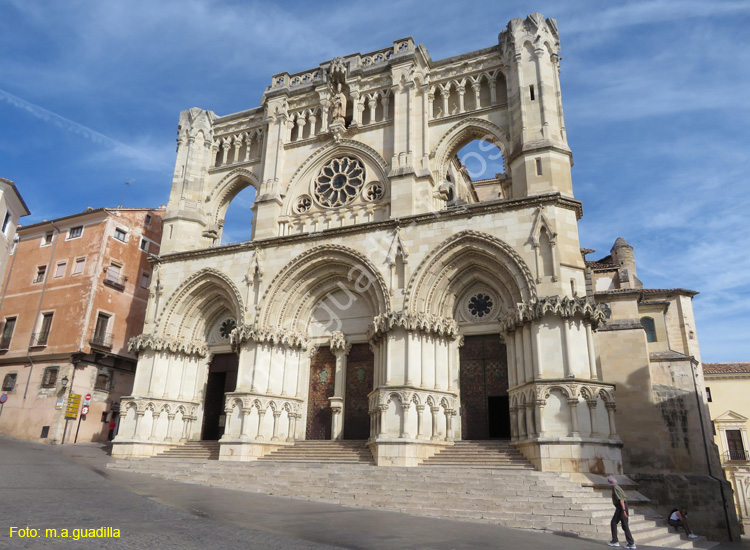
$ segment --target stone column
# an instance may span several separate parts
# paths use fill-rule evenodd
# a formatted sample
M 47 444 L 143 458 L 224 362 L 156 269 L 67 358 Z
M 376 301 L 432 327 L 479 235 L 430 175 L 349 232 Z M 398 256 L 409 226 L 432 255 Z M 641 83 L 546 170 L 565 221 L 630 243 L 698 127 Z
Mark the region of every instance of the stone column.
M 532 403 L 527 403 L 525 413 L 526 411 L 526 425 L 527 433 L 528 437 L 532 437 L 535 435 L 534 418 L 534 407 L 535 405 L 533 401 Z
M 511 439 L 513 441 L 518 441 L 518 409 L 515 407 L 510 407 L 509 412 L 510 410 L 510 417 Z
M 272 434 L 271 441 L 279 441 L 278 432 L 278 420 L 281 414 L 281 410 L 275 410 L 272 412 L 273 416 L 273 429 Z
M 226 138 L 222 138 L 222 142 L 221 146 L 222 152 L 222 158 L 221 165 L 223 166 L 227 164 L 228 155 L 228 151 L 230 146 L 229 140 Z
M 578 423 L 577 408 L 578 402 L 579 402 L 577 398 L 571 398 L 567 400 L 570 411 L 571 417 L 571 428 L 570 437 L 579 437 L 580 435 Z
M 526 408 L 523 404 L 517 408 L 517 412 L 518 432 L 518 438 L 521 439 L 528 437 L 528 433 L 526 428 L 526 424 L 525 420 L 526 416 L 525 412 Z
M 361 114 L 363 110 L 363 107 L 360 100 L 360 95 L 359 91 L 353 90 L 351 91 L 352 105 L 352 121 L 351 126 L 358 126 L 362 124 L 361 118 Z
M 572 319 L 568 319 L 562 318 L 563 330 L 563 344 L 565 348 L 564 375 L 566 378 L 571 374 L 575 375 L 574 368 L 573 352 L 572 348 L 571 325 L 573 321 Z
M 585 323 L 586 330 L 586 334 L 588 353 L 588 359 L 590 375 L 590 379 L 594 380 L 598 380 L 597 372 L 595 352 L 594 346 L 594 342 L 592 330 L 590 323 Z
M 171 437 L 172 430 L 172 426 L 175 415 L 175 413 L 168 413 L 167 417 L 168 421 L 166 434 L 164 438 L 165 443 L 166 442 L 172 442 L 172 435 Z
M 589 437 L 593 438 L 601 436 L 596 429 L 596 411 L 598 400 L 596 399 L 592 399 L 586 401 L 589 411 L 591 429 Z
M 234 408 L 233 403 L 231 408 L 225 408 L 225 418 L 224 433 L 220 439 L 229 439 L 231 436 L 230 432 L 231 420 L 232 415 Z
M 132 435 L 133 440 L 138 438 L 138 433 L 140 421 L 144 415 L 144 411 L 136 411 L 135 417 L 133 436 Z
M 514 388 L 518 383 L 516 370 L 515 351 L 515 336 L 514 332 L 508 332 L 506 335 L 505 341 L 507 345 L 507 350 L 509 387 Z
M 264 410 L 258 409 L 258 426 L 257 433 L 255 439 L 255 440 L 259 440 L 259 441 L 264 439 L 264 437 L 262 433 L 262 424 L 264 416 L 265 416 L 266 410 Z
M 523 341 L 523 348 L 525 380 L 528 381 L 534 380 L 534 368 L 532 354 L 531 333 L 531 325 L 529 324 L 522 327 Z
M 450 85 L 445 86 L 441 85 L 440 87 L 441 91 L 441 95 L 443 100 L 443 112 L 442 116 L 444 117 L 450 115 L 449 108 Z
M 297 118 L 296 121 L 297 129 L 298 133 L 295 141 L 299 141 L 303 139 L 303 135 L 304 127 L 306 123 L 304 116 L 300 113 Z
M 545 436 L 544 419 L 544 408 L 545 404 L 546 404 L 544 400 L 538 399 L 535 404 L 536 428 L 536 435 L 541 438 Z
M 423 439 L 423 412 L 426 405 L 416 405 L 417 415 L 417 432 L 416 439 Z
M 378 437 L 385 437 L 386 433 L 385 431 L 386 427 L 386 414 L 388 409 L 388 405 L 379 405 L 378 409 L 379 411 L 379 430 Z
M 247 433 L 249 429 L 249 418 L 252 411 L 252 407 L 248 408 L 241 408 L 241 420 L 240 439 L 245 440 L 249 440 L 249 434 Z
M 308 115 L 308 123 L 310 127 L 309 136 L 309 137 L 313 137 L 316 135 L 315 130 L 317 119 L 317 118 L 314 113 Z
M 435 441 L 439 439 L 437 428 L 437 419 L 439 411 L 439 406 L 431 406 L 432 424 L 432 431 L 431 440 Z
M 376 122 L 375 118 L 376 114 L 376 110 L 377 102 L 375 98 L 371 96 L 367 96 L 367 106 L 369 110 L 369 123 L 372 124 Z
M 465 83 L 461 83 L 461 85 L 457 90 L 459 98 L 459 108 L 458 113 L 461 114 L 465 112 Z
M 245 156 L 244 161 L 246 162 L 250 160 L 251 149 L 253 140 L 252 134 L 250 132 L 246 132 L 248 133 L 245 133 L 245 146 L 246 144 Z
M 241 135 L 239 135 L 234 137 L 234 141 L 233 144 L 235 152 L 233 161 L 236 163 L 240 162 L 239 154 L 242 146 L 242 139 Z
M 187 441 L 188 437 L 189 420 L 186 414 L 182 414 L 182 428 L 180 441 L 183 442 Z
M 152 412 L 152 423 L 150 435 L 148 439 L 150 441 L 155 441 L 156 439 L 156 433 L 157 421 L 160 415 L 160 413 L 153 411 Z
M 534 50 L 535 56 L 535 63 L 538 86 L 538 96 L 541 114 L 542 132 L 544 137 L 548 137 L 549 132 L 548 127 L 547 114 L 545 108 L 545 102 L 544 87 L 541 72 L 541 59 L 544 54 L 545 50 L 544 48 L 538 48 Z
M 411 407 L 411 402 L 401 403 L 402 413 L 400 431 L 399 438 L 404 439 L 410 438 L 410 435 L 407 431 L 407 426 L 409 411 Z
M 529 329 L 531 338 L 531 342 L 533 363 L 533 371 L 537 380 L 543 378 L 543 366 L 541 358 L 541 346 L 539 340 L 539 328 L 533 322 L 529 324 Z
M 491 97 L 490 100 L 492 105 L 496 104 L 497 101 L 496 80 L 492 79 L 489 79 L 490 93 Z
M 471 86 L 474 92 L 475 98 L 475 109 L 479 109 L 481 108 L 480 99 L 480 82 L 472 82 Z
M 332 424 L 331 428 L 332 440 L 343 440 L 343 426 L 342 417 L 343 399 L 338 397 L 331 397 L 329 400 L 332 413 L 331 420 Z
M 294 441 L 294 432 L 293 427 L 295 415 L 289 411 L 288 416 L 288 433 L 286 441 L 290 442 Z
M 606 402 L 605 405 L 608 413 L 609 427 L 609 439 L 614 439 L 618 437 L 616 431 L 615 420 L 615 416 L 616 404 L 613 402 Z
M 514 336 L 515 364 L 517 372 L 516 380 L 519 385 L 523 384 L 527 381 L 524 364 L 525 359 L 524 358 L 523 327 L 518 327 L 515 329 Z

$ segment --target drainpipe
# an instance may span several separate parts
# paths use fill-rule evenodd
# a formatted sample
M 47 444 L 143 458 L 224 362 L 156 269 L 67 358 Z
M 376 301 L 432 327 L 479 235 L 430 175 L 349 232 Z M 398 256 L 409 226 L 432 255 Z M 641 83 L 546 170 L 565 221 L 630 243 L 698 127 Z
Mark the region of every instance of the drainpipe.
M 51 274 L 51 269 L 54 258 L 55 250 L 59 239 L 60 229 L 55 225 L 53 221 L 48 222 L 56 231 L 53 245 L 51 250 L 50 257 L 45 274 L 43 285 L 38 305 L 26 355 L 27 360 L 30 365 L 30 369 L 28 375 L 23 399 L 26 399 L 30 381 L 33 372 L 34 364 L 30 354 L 30 349 L 32 345 L 36 327 L 41 309 L 48 280 Z
M 690 356 L 691 370 L 694 386 L 694 391 L 696 398 L 701 429 L 708 473 L 709 477 L 713 479 L 718 483 L 721 495 L 729 541 L 733 541 L 728 510 L 728 506 L 723 484 L 721 479 L 713 475 L 711 470 L 709 450 L 702 412 L 702 405 L 697 386 L 697 381 L 694 367 L 697 367 L 700 363 L 696 360 L 694 356 Z

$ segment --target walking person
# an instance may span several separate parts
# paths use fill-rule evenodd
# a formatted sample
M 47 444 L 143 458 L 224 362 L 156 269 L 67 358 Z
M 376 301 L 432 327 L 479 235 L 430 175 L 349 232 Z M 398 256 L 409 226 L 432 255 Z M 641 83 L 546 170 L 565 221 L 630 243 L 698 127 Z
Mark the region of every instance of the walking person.
M 675 528 L 679 533 L 679 528 L 682 527 L 687 535 L 689 539 L 694 539 L 699 538 L 692 531 L 689 526 L 687 522 L 687 511 L 684 507 L 680 509 L 673 509 L 668 520 L 669 525 Z
M 621 487 L 617 483 L 615 476 L 609 476 L 607 479 L 612 489 L 612 502 L 616 509 L 611 521 L 611 530 L 612 538 L 608 545 L 614 547 L 619 547 L 617 528 L 618 523 L 621 523 L 627 542 L 626 548 L 633 550 L 637 548 L 629 528 L 629 517 L 627 501 L 627 497 Z

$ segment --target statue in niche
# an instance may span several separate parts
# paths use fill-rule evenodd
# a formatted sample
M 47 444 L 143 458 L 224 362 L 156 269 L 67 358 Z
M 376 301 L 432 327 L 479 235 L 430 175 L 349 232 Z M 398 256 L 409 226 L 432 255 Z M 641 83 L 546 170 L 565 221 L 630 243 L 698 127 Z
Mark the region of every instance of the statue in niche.
M 333 124 L 339 123 L 343 125 L 345 121 L 347 102 L 346 96 L 342 90 L 342 84 L 338 82 L 337 90 L 332 99 L 331 122 Z

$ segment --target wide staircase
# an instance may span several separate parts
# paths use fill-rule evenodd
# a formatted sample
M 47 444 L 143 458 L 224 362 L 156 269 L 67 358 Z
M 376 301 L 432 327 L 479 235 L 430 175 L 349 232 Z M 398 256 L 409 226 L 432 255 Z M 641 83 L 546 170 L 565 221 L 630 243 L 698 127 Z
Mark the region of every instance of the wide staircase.
M 365 441 L 348 440 L 344 441 L 306 440 L 295 442 L 294 446 L 282 447 L 259 459 L 264 462 L 303 463 L 351 464 L 362 464 L 373 465 L 374 461 L 369 448 L 365 446 Z
M 582 484 L 563 474 L 536 471 L 513 447 L 501 442 L 459 442 L 432 457 L 416 468 L 374 466 L 364 442 L 300 442 L 292 446 L 276 451 L 255 462 L 230 462 L 205 459 L 201 460 L 161 455 L 157 458 L 114 459 L 107 467 L 153 475 L 172 480 L 284 497 L 373 509 L 379 509 L 429 517 L 498 524 L 515 528 L 563 532 L 590 539 L 605 540 L 610 536 L 609 522 L 613 509 L 609 491 L 597 489 L 597 482 Z M 638 545 L 680 548 L 710 548 L 715 545 L 702 537 L 691 541 L 667 527 L 664 519 L 646 506 L 634 506 L 631 511 L 631 529 Z M 639 493 L 624 485 L 633 501 L 644 500 Z
M 171 447 L 157 455 L 153 458 L 190 459 L 219 460 L 220 445 L 218 441 L 187 441 L 186 443 Z

